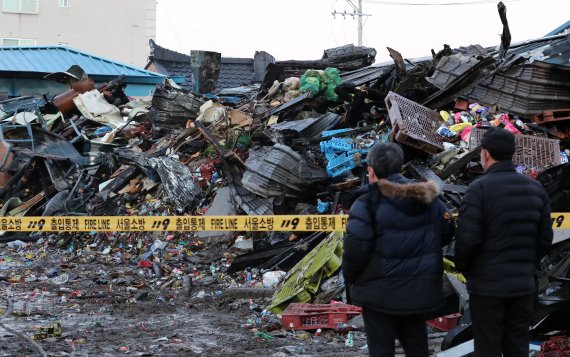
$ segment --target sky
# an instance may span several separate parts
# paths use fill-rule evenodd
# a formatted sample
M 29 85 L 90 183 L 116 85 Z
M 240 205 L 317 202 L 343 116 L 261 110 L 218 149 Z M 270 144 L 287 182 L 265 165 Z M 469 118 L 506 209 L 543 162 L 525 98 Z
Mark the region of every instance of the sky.
M 347 0 L 157 0 L 157 44 L 188 55 L 191 50 L 203 50 L 220 52 L 225 57 L 253 57 L 255 51 L 266 51 L 279 60 L 315 60 L 321 58 L 325 49 L 358 42 L 356 17 L 337 15 L 333 17 L 332 12 L 353 11 Z M 364 19 L 363 45 L 377 49 L 376 63 L 391 60 L 385 47 L 390 47 L 400 52 L 406 58 L 429 56 L 433 48 L 437 53 L 446 43 L 453 48 L 475 44 L 479 44 L 485 47 L 499 45 L 502 28 L 497 9 L 498 1 L 482 0 L 363 0 L 363 13 L 372 15 Z M 542 37 L 570 19 L 570 0 L 502 0 L 507 8 L 507 14 L 513 43 Z M 399 5 L 403 3 L 428 4 L 454 4 L 448 5 Z

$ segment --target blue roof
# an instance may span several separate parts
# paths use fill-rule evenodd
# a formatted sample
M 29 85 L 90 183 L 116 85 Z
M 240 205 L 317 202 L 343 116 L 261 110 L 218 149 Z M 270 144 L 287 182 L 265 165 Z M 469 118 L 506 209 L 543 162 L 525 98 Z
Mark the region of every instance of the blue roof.
M 91 77 L 116 77 L 120 75 L 124 75 L 133 80 L 139 80 L 146 83 L 159 83 L 163 81 L 165 77 L 164 75 L 126 64 L 107 59 L 64 46 L 39 46 L 37 47 L 0 47 L 0 71 L 17 72 L 34 72 L 46 74 L 65 71 L 72 65 L 79 65 Z

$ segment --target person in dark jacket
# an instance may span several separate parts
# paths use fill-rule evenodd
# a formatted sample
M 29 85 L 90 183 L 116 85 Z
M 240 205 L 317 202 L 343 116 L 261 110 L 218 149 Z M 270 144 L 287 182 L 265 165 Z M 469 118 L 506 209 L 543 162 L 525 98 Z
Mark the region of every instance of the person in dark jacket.
M 505 357 L 529 355 L 529 328 L 535 293 L 535 282 L 534 277 L 535 265 L 551 246 L 553 235 L 548 198 L 542 186 L 532 179 L 515 171 L 512 159 L 515 149 L 515 136 L 504 129 L 492 128 L 487 130 L 482 139 L 481 161 L 486 175 L 471 183 L 464 197 L 459 213 L 458 227 L 456 232 L 455 261 L 456 267 L 466 276 L 470 302 L 476 356 L 492 357 L 504 355 Z
M 408 357 L 428 357 L 427 335 L 424 314 L 443 306 L 442 281 L 443 268 L 442 247 L 453 237 L 454 229 L 452 217 L 438 197 L 441 189 L 433 182 L 416 183 L 399 174 L 403 161 L 403 152 L 398 145 L 391 143 L 374 144 L 369 153 L 367 159 L 370 184 L 360 189 L 361 196 L 351 205 L 344 242 L 342 270 L 353 304 L 363 307 L 363 314 L 370 356 L 395 356 L 395 337 L 399 339 Z

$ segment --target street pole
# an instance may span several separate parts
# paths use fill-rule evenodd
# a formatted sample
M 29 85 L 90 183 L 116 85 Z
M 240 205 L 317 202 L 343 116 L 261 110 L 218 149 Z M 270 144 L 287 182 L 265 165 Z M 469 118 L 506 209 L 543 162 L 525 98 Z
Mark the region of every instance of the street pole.
M 362 0 L 358 0 L 358 46 L 362 46 L 362 35 L 363 29 L 362 16 L 363 18 L 362 9 Z
M 362 46 L 363 30 L 364 23 L 363 22 L 363 17 L 372 15 L 368 14 L 363 14 L 362 9 L 362 4 L 363 0 L 358 0 L 358 6 L 351 0 L 345 0 L 353 9 L 352 13 L 347 12 L 346 10 L 342 12 L 338 12 L 335 10 L 331 13 L 336 19 L 336 15 L 342 15 L 344 19 L 348 15 L 353 17 L 358 16 L 358 46 Z

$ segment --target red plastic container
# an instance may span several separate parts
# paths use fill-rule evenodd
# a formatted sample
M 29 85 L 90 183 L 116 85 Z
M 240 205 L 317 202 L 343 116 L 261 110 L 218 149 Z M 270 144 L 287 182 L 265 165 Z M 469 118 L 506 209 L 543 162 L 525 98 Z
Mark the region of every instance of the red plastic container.
M 340 324 L 344 323 L 356 316 L 362 314 L 362 308 L 355 306 L 341 303 L 335 304 L 307 304 L 291 303 L 282 314 L 282 328 L 288 330 L 292 329 L 299 330 L 310 330 L 322 328 L 335 328 Z
M 566 336 L 555 336 L 549 340 L 542 343 L 541 347 L 541 351 L 538 355 L 538 357 L 559 357 L 570 356 L 570 337 Z
M 443 331 L 448 331 L 456 327 L 462 315 L 458 313 L 453 314 L 440 317 L 426 321 L 427 324 L 436 328 Z

